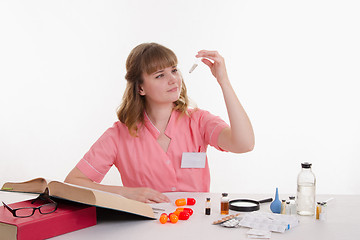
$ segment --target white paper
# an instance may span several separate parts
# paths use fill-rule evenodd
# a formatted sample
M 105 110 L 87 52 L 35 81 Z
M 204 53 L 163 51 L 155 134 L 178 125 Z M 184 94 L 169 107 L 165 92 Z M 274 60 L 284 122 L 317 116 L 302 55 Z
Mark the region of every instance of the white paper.
M 270 231 L 255 229 L 251 229 L 246 233 L 248 234 L 248 238 L 257 239 L 270 239 L 271 237 L 271 233 Z

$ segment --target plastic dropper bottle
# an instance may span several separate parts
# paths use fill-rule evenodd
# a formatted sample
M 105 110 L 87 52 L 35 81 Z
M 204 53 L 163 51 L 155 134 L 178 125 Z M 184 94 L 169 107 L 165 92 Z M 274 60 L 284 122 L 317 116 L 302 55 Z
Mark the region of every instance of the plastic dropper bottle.
M 314 215 L 315 211 L 315 197 L 316 179 L 311 169 L 311 163 L 306 162 L 301 164 L 302 168 L 301 172 L 298 174 L 297 183 L 297 213 L 300 215 Z

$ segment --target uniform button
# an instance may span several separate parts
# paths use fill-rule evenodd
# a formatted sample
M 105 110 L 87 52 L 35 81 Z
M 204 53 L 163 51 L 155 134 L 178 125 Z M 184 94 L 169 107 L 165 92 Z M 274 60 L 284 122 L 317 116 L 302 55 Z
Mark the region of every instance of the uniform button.
M 172 189 L 172 191 L 176 191 L 176 187 L 172 187 L 171 191 Z

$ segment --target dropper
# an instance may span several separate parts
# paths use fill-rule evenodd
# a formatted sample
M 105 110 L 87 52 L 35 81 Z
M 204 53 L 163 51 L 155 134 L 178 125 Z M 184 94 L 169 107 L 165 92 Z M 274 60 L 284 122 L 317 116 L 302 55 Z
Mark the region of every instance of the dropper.
M 335 199 L 332 197 L 327 200 L 323 202 L 326 203 L 326 204 Z

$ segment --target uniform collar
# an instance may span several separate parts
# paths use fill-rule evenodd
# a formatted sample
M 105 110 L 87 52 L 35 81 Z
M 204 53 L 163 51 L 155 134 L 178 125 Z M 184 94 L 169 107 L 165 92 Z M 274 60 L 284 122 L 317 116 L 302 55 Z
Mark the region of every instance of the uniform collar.
M 179 111 L 173 110 L 170 117 L 169 121 L 165 130 L 165 135 L 169 137 L 171 139 L 174 133 L 174 130 L 173 130 L 175 126 L 174 125 L 179 114 L 181 113 L 177 112 Z M 151 121 L 149 117 L 145 111 L 144 112 L 144 124 L 145 126 L 154 138 L 156 139 L 159 137 L 160 133 L 160 132 L 156 127 Z

